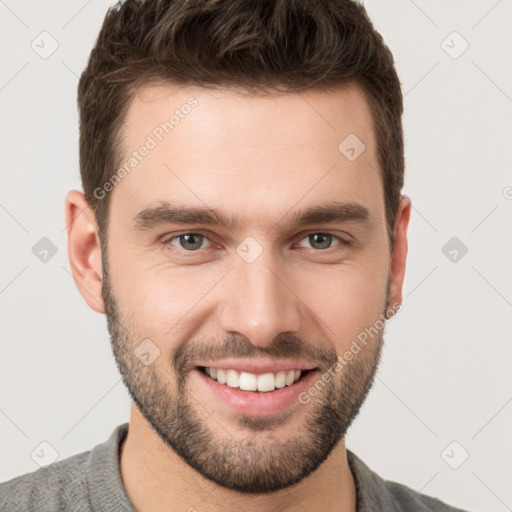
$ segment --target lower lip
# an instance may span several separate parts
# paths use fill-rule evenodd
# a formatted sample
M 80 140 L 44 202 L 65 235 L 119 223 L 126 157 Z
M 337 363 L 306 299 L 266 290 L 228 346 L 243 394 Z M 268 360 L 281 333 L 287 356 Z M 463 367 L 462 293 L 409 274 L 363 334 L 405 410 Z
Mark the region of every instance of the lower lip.
M 298 396 L 306 389 L 318 378 L 317 374 L 319 370 L 311 370 L 292 385 L 277 389 L 269 392 L 247 391 L 236 388 L 232 388 L 211 378 L 195 367 L 191 373 L 203 383 L 215 397 L 234 411 L 239 414 L 244 414 L 260 416 L 276 414 L 288 410 L 294 405 L 299 405 Z

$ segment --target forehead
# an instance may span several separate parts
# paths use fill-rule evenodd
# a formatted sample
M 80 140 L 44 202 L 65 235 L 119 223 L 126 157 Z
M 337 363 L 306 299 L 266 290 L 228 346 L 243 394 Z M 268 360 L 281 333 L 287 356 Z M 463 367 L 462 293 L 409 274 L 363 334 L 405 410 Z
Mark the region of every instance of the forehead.
M 371 203 L 382 197 L 382 186 L 377 160 L 372 118 L 365 96 L 357 86 L 347 86 L 331 92 L 314 91 L 256 96 L 229 89 L 209 89 L 168 84 L 141 88 L 133 97 L 126 116 L 121 151 L 121 164 L 126 170 L 112 192 L 112 201 L 128 215 L 152 204 L 164 201 L 223 209 L 228 215 L 233 212 L 253 214 L 257 211 L 273 218 L 300 201 L 302 206 L 329 199 L 360 199 L 362 203 Z
M 168 85 L 142 86 L 133 96 L 125 120 L 125 141 L 129 147 L 138 144 L 141 134 L 152 134 L 157 141 L 171 144 L 172 140 L 161 141 L 172 132 L 172 139 L 178 140 L 197 135 L 205 145 L 216 147 L 227 139 L 234 145 L 238 143 L 256 145 L 263 143 L 267 149 L 269 141 L 298 148 L 303 144 L 323 142 L 330 146 L 345 135 L 354 134 L 371 146 L 372 119 L 366 98 L 361 88 L 355 85 L 347 85 L 332 91 L 309 90 L 301 93 L 290 93 L 254 95 L 233 88 L 210 89 L 193 86 Z M 208 129 L 208 138 L 203 137 Z

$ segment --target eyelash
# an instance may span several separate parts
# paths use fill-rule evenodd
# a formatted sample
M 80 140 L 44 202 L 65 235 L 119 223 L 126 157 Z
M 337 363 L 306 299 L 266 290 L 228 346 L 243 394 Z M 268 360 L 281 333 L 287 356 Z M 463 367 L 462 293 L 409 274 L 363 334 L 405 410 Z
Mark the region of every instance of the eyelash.
M 340 247 L 344 249 L 348 248 L 351 244 L 351 242 L 331 232 L 318 231 L 314 231 L 304 235 L 299 241 L 301 241 L 312 235 L 318 234 L 331 236 L 334 239 L 339 242 L 338 245 L 324 249 L 312 250 L 318 253 L 326 253 L 335 248 Z M 172 241 L 186 235 L 196 235 L 201 236 L 210 241 L 209 237 L 202 233 L 193 231 L 188 231 L 182 233 L 173 235 L 165 238 L 162 241 L 163 246 L 168 248 L 171 244 Z M 206 249 L 186 250 L 173 246 L 173 250 L 181 251 L 182 254 L 189 254 L 191 255 L 199 253 Z

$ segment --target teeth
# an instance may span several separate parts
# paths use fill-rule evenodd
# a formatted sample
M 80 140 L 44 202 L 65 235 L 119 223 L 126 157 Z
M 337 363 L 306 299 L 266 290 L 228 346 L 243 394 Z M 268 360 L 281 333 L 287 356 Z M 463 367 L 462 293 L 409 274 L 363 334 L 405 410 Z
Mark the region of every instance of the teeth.
M 275 384 L 276 388 L 281 388 L 285 387 L 286 383 L 286 372 L 284 371 L 280 371 L 276 373 Z
M 292 384 L 293 384 L 295 377 L 295 372 L 293 369 L 286 374 L 286 378 L 285 381 L 288 386 Z
M 241 372 L 239 382 L 239 386 L 241 390 L 256 391 L 258 387 L 257 379 L 256 375 L 245 372 Z
M 228 369 L 226 372 L 226 383 L 229 387 L 238 388 L 239 386 L 239 379 L 240 381 L 239 375 L 237 371 L 232 369 Z
M 272 373 L 266 373 L 258 376 L 258 391 L 262 392 L 273 391 L 275 388 L 275 375 Z
M 222 384 L 228 385 L 230 387 L 250 391 L 268 392 L 291 385 L 299 379 L 301 375 L 301 370 L 280 371 L 275 373 L 270 372 L 258 375 L 246 372 L 239 372 L 233 369 L 226 369 L 210 368 L 206 367 L 204 372 L 213 379 Z
M 217 369 L 216 376 L 216 380 L 221 384 L 225 384 L 226 382 L 226 372 L 222 369 Z

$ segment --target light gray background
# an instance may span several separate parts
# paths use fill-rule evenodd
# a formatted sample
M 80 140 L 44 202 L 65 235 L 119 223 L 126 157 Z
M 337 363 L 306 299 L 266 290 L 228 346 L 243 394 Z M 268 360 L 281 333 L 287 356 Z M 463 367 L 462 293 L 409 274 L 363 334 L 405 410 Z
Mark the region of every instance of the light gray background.
M 365 2 L 370 16 L 394 53 L 405 96 L 406 180 L 404 191 L 412 199 L 413 211 L 409 231 L 409 253 L 402 312 L 388 324 L 385 348 L 375 387 L 348 435 L 347 445 L 380 475 L 472 511 L 511 511 L 512 351 L 510 340 L 512 300 L 511 277 L 512 144 L 511 1 L 374 0 Z M 103 0 L 46 2 L 0 0 L 0 39 L 3 60 L 0 71 L 1 155 L 0 217 L 2 229 L 0 295 L 2 322 L 0 373 L 0 482 L 39 468 L 30 455 L 44 441 L 51 443 L 62 459 L 105 441 L 115 426 L 129 419 L 129 399 L 114 363 L 104 317 L 89 309 L 76 289 L 70 273 L 64 219 L 64 196 L 69 189 L 80 188 L 78 165 L 76 92 L 78 77 L 84 67 L 109 3 Z M 59 48 L 45 60 L 31 48 L 45 30 L 58 42 Z M 31 252 L 41 237 L 48 237 L 59 249 L 45 264 Z M 455 236 L 469 249 L 453 263 L 441 250 Z M 456 470 L 448 466 L 460 463 L 466 450 L 470 457 Z M 455 59 L 464 47 L 464 39 L 470 47 Z

